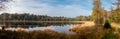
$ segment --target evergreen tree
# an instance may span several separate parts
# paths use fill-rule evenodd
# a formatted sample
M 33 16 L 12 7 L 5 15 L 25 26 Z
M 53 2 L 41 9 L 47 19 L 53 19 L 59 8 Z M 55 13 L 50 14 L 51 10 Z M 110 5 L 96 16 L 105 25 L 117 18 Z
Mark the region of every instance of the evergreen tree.
M 111 28 L 111 26 L 108 20 L 106 20 L 104 26 L 105 29 L 107 29 Z

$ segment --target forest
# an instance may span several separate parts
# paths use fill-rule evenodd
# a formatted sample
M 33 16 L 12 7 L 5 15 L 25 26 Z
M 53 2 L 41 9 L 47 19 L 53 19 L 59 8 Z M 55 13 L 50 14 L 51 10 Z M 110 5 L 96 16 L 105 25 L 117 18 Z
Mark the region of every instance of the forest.
M 21 14 L 14 14 L 4 13 L 0 15 L 0 20 L 4 20 L 2 19 L 7 20 L 16 20 L 20 21 L 20 20 L 33 21 L 85 21 L 83 20 L 87 21 L 88 20 L 89 21 L 90 20 L 90 16 L 78 16 L 74 18 L 72 18 L 61 16 L 55 16 L 41 15 L 36 15 L 27 13 Z

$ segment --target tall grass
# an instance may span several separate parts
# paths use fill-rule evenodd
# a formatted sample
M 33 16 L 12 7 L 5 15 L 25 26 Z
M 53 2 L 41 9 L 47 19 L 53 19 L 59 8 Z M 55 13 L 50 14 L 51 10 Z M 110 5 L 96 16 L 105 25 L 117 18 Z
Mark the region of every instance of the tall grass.
M 82 29 L 84 30 L 80 30 L 75 34 L 69 34 L 58 32 L 56 32 L 51 30 L 39 31 L 41 30 L 37 31 L 28 31 L 30 32 L 26 31 L 10 31 L 0 30 L 0 39 L 119 39 L 118 36 L 119 38 L 118 34 L 114 34 L 114 30 L 106 29 L 106 30 L 99 27 L 99 28 L 85 29 L 86 30 Z

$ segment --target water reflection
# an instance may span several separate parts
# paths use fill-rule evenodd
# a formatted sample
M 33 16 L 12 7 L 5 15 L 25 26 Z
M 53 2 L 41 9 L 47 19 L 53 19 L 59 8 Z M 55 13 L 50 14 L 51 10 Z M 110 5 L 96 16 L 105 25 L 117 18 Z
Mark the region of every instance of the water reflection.
M 18 22 L 20 23 L 6 23 L 6 27 L 10 27 L 17 28 L 17 27 L 28 28 L 41 27 L 54 26 L 64 26 L 73 24 L 77 24 L 79 23 L 75 23 L 63 22 L 47 22 L 35 23 L 22 23 Z
M 5 26 L 12 30 L 18 29 L 18 27 L 26 29 L 29 31 L 39 30 L 43 30 L 47 29 L 52 30 L 59 32 L 61 32 L 70 33 L 69 28 L 75 24 L 79 24 L 77 23 L 40 23 L 35 25 L 34 23 L 34 25 L 30 24 L 28 25 L 26 22 L 26 26 L 23 22 L 24 25 L 16 25 L 19 23 L 14 24 L 10 23 L 13 25 L 7 24 L 9 25 Z

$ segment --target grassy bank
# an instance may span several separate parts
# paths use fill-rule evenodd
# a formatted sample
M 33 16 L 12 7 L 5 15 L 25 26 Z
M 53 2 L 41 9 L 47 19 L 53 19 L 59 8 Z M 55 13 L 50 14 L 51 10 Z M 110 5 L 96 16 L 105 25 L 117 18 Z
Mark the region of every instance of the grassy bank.
M 83 26 L 85 27 L 75 29 L 74 33 L 75 32 L 77 33 L 73 34 L 68 34 L 60 32 L 57 32 L 50 29 L 41 30 L 37 31 L 29 31 L 19 30 L 15 31 L 5 30 L 0 30 L 0 39 L 120 39 L 120 28 L 117 29 L 113 27 L 110 27 L 110 25 L 107 21 L 104 26 L 104 27 L 100 25 L 101 26 L 95 26 L 87 27 Z
M 37 31 L 28 31 L 30 32 L 22 31 L 10 31 L 0 30 L 0 39 L 119 39 L 119 33 L 116 33 L 115 35 L 114 30 L 107 30 L 101 31 L 103 30 L 98 31 L 94 30 L 94 31 L 85 30 L 81 32 L 79 31 L 78 33 L 74 34 L 68 34 L 57 32 L 51 30 Z
M 41 31 L 32 31 L 28 32 L 22 31 L 8 31 L 0 30 L 0 39 L 78 39 L 77 35 L 71 34 L 69 35 L 64 33 L 60 33 L 53 31 L 49 30 Z

